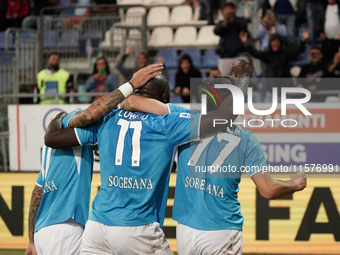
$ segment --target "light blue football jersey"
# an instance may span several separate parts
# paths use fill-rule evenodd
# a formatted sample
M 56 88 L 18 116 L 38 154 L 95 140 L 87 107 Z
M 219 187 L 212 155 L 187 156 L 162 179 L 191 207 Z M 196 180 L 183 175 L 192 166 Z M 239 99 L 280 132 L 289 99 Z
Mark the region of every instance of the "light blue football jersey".
M 217 135 L 203 139 L 201 142 L 192 142 L 179 147 L 178 168 L 175 195 L 173 210 L 173 219 L 182 224 L 200 230 L 218 230 L 231 229 L 242 230 L 243 222 L 243 217 L 241 213 L 241 207 L 238 201 L 238 195 L 240 179 L 242 172 L 247 173 L 250 177 L 258 171 L 267 167 L 264 155 L 259 142 L 251 132 L 243 129 L 238 126 L 234 126 L 226 131 L 217 133 Z M 173 112 L 186 110 L 181 107 L 169 104 L 170 111 Z
M 100 158 L 101 187 L 93 202 L 90 219 L 104 224 L 118 226 L 137 226 L 157 222 L 162 226 L 164 219 L 167 199 L 169 178 L 175 150 L 178 145 L 198 137 L 198 126 L 200 115 L 196 110 L 190 113 L 177 113 L 160 116 L 122 110 L 114 110 L 103 118 L 90 126 L 76 130 L 80 143 L 85 144 L 98 142 Z
M 54 149 L 44 146 L 41 155 L 41 170 L 37 179 L 36 184 L 42 187 L 43 194 L 36 220 L 35 227 L 35 232 L 42 228 L 47 226 L 64 222 L 69 219 L 73 219 L 84 226 L 89 216 L 89 211 L 91 184 L 93 169 L 93 153 L 92 146 L 76 147 L 61 149 Z M 67 127 L 68 119 L 76 112 L 72 112 L 63 119 L 63 126 Z

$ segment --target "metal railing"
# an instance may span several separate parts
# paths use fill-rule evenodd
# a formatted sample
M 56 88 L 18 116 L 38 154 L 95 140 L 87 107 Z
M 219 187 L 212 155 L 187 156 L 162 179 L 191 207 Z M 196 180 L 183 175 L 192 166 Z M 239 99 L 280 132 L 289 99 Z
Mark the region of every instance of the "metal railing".
M 92 14 L 84 16 L 71 17 L 62 13 L 77 8 L 95 8 L 92 6 L 70 6 L 68 7 L 47 7 L 41 10 L 38 22 L 37 39 L 37 51 L 39 53 L 37 65 L 39 70 L 43 68 L 43 64 L 48 52 L 54 51 L 58 52 L 63 60 L 70 61 L 83 61 L 87 59 L 89 64 L 92 57 L 106 56 L 110 63 L 115 63 L 118 55 L 124 53 L 126 47 L 131 46 L 135 47 L 135 53 L 146 50 L 146 12 L 125 13 Z M 60 12 L 60 14 L 48 15 L 43 14 L 51 10 L 55 12 Z M 96 5 L 95 7 L 117 7 L 117 5 Z M 133 58 L 137 57 L 132 53 Z
M 35 30 L 30 29 L 14 28 L 8 28 L 5 33 L 5 50 L 0 53 L 0 80 L 1 94 L 15 93 L 19 93 L 20 89 L 20 85 L 31 84 L 36 83 L 36 75 L 37 71 L 35 59 L 36 59 L 35 34 Z

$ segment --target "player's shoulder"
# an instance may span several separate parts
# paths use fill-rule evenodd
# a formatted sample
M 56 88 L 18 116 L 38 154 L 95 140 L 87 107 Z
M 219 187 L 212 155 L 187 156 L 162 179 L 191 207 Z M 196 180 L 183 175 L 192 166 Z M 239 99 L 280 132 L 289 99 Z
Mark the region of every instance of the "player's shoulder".
M 190 109 L 184 107 L 179 105 L 168 103 L 167 105 L 169 109 L 169 113 L 181 112 L 185 112 L 189 113 L 190 111 Z
M 240 137 L 243 139 L 247 138 L 247 139 L 251 136 L 253 136 L 253 132 L 249 130 L 245 129 L 244 130 L 241 126 L 237 125 L 233 125 L 230 129 L 228 126 L 227 131 L 227 132 Z

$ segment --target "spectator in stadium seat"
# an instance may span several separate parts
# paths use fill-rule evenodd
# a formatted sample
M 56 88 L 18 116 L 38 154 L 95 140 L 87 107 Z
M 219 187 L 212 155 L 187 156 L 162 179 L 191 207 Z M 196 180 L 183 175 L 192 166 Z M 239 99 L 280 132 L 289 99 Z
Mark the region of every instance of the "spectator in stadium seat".
M 238 60 L 243 59 L 249 61 L 246 51 L 240 40 L 239 35 L 240 31 L 247 31 L 247 21 L 243 18 L 235 17 L 235 5 L 232 3 L 227 3 L 223 11 L 224 20 L 219 22 L 214 29 L 214 33 L 220 37 L 220 41 L 216 51 L 220 56 L 218 63 L 218 67 L 222 76 L 227 76 L 231 74 L 231 64 Z
M 174 93 L 181 96 L 184 103 L 190 103 L 190 78 L 202 78 L 202 75 L 200 71 L 196 68 L 193 65 L 191 57 L 187 54 L 184 54 L 179 61 L 178 70 L 176 74 L 175 81 L 175 86 Z
M 297 8 L 297 0 L 275 0 L 273 1 L 269 1 L 269 3 L 271 7 L 276 13 L 276 15 L 279 21 L 279 23 L 282 23 L 286 25 L 288 34 L 288 39 L 292 41 L 295 41 L 295 25 L 296 15 L 295 11 Z
M 127 47 L 124 54 L 119 60 L 116 65 L 117 70 L 119 70 L 126 80 L 127 80 L 131 79 L 134 73 L 138 71 L 138 70 L 147 66 L 148 62 L 148 57 L 147 53 L 143 52 L 139 52 L 137 56 L 136 64 L 134 68 L 130 68 L 124 67 L 124 63 L 127 57 L 134 51 L 134 47 Z M 164 69 L 166 68 L 165 65 L 163 71 L 162 69 L 162 73 L 167 79 L 169 76 L 168 72 Z M 164 64 L 164 60 L 163 58 L 159 58 L 156 60 L 160 63 Z
M 86 82 L 85 87 L 85 91 L 88 92 L 110 92 L 116 89 L 117 87 L 117 83 L 116 79 L 114 75 L 110 73 L 110 69 L 106 58 L 104 57 L 99 57 L 96 61 L 93 72 L 92 76 L 90 76 Z M 100 98 L 101 96 L 95 96 L 97 97 L 92 97 L 89 101 L 89 103 Z
M 248 30 L 253 34 L 255 34 L 256 29 L 258 28 L 259 22 L 258 12 L 259 8 L 258 3 L 257 1 L 241 0 L 243 1 L 236 1 L 238 2 L 236 6 L 236 17 L 244 18 L 247 20 L 248 24 Z
M 124 67 L 124 63 L 126 59 L 134 50 L 134 48 L 132 47 L 127 47 L 124 54 L 119 60 L 116 65 L 117 70 L 119 70 L 122 74 L 126 80 L 128 80 L 132 78 L 133 73 L 134 73 L 140 69 L 145 67 L 147 64 L 147 59 L 148 57 L 146 53 L 142 52 L 139 53 L 137 57 L 137 65 L 133 68 L 128 68 Z
M 206 5 L 208 25 L 214 25 L 214 19 L 215 13 L 219 10 L 223 10 L 225 4 L 225 0 L 207 0 L 206 3 L 207 7 Z
M 59 1 L 57 0 L 29 0 L 35 3 L 32 11 L 32 15 L 28 16 L 23 20 L 22 25 L 23 28 L 29 28 L 36 29 L 37 27 L 37 23 L 38 17 L 40 13 L 41 9 L 42 9 L 45 7 L 53 6 L 57 6 Z M 52 14 L 55 12 L 53 11 L 47 11 L 43 13 L 46 14 Z
M 329 65 L 328 70 L 329 73 L 331 77 L 338 77 L 339 79 L 340 75 L 340 52 L 338 52 L 334 55 L 332 63 Z M 339 87 L 340 89 L 340 86 Z
M 84 14 L 86 17 L 86 15 L 95 14 L 104 14 L 115 13 L 118 11 L 117 7 L 113 6 L 114 7 L 99 7 L 93 6 L 95 7 L 89 7 Z M 116 4 L 116 0 L 94 0 L 90 1 L 93 2 L 97 5 L 104 4 Z
M 314 44 L 318 36 L 317 26 L 318 18 L 324 7 L 327 2 L 327 0 L 306 0 L 306 15 L 310 36 L 309 41 Z
M 82 18 L 86 12 L 87 10 L 87 8 L 75 8 L 74 11 L 74 15 L 71 15 L 71 16 L 64 19 L 63 20 L 63 29 L 67 30 L 79 24 L 81 24 L 82 20 Z M 69 2 L 73 3 L 77 6 L 81 6 L 92 5 L 92 2 L 89 0 L 69 0 Z
M 29 15 L 30 9 L 29 5 L 28 0 L 9 0 L 7 4 L 7 11 L 6 13 L 7 23 L 9 27 L 21 27 L 21 24 L 24 18 Z
M 312 63 L 302 66 L 299 76 L 297 80 L 298 84 L 298 87 L 302 87 L 307 89 L 311 91 L 312 93 L 323 88 L 325 84 L 322 78 L 326 77 L 328 76 L 327 65 L 323 61 L 323 55 L 321 49 L 317 44 L 311 47 L 309 53 L 309 57 Z M 322 102 L 326 99 L 324 95 L 312 95 L 311 101 L 317 101 Z
M 257 58 L 266 63 L 267 66 L 266 71 L 266 78 L 291 78 L 289 62 L 295 59 L 298 54 L 303 51 L 305 47 L 305 43 L 309 36 L 308 29 L 304 29 L 302 39 L 298 45 L 291 44 L 287 44 L 286 47 L 283 47 L 283 41 L 281 36 L 277 34 L 271 35 L 269 43 L 269 49 L 265 51 L 258 51 L 251 46 L 248 39 L 248 35 L 245 31 L 240 33 L 240 38 L 247 51 L 254 57 Z M 272 94 L 272 88 L 274 87 L 278 88 L 278 92 L 280 96 L 281 87 L 285 86 L 286 87 L 293 85 L 290 79 L 267 79 L 266 86 L 267 91 L 265 97 L 265 102 L 271 102 Z M 292 84 L 287 84 L 288 80 Z
M 269 42 L 269 38 L 271 34 L 280 34 L 284 39 L 287 35 L 287 27 L 283 24 L 279 24 L 278 20 L 275 13 L 271 10 L 267 10 L 266 13 L 262 19 L 261 23 L 258 28 L 256 33 L 256 37 L 260 40 L 260 45 L 261 43 L 260 49 L 263 51 L 268 49 Z
M 323 48 L 327 48 L 327 52 L 324 52 L 326 61 L 331 59 L 338 50 L 340 43 L 339 39 L 340 29 L 340 3 L 336 0 L 328 0 L 328 3 L 325 9 L 320 12 L 318 24 L 318 29 L 320 37 L 323 43 Z
M 206 20 L 206 7 L 205 2 L 201 2 L 200 0 L 195 0 L 191 1 L 189 0 L 185 0 L 183 4 L 183 5 L 187 5 L 191 7 L 192 7 L 193 11 L 193 20 Z
M 330 77 L 334 79 L 327 79 L 327 83 L 325 85 L 325 89 L 335 90 L 339 90 L 340 88 L 339 80 L 340 76 L 340 51 L 334 54 L 333 61 L 329 65 L 327 70 Z
M 70 76 L 70 73 L 63 69 L 59 68 L 59 53 L 53 52 L 49 54 L 48 64 L 47 62 L 47 68 L 40 71 L 37 75 L 37 86 L 39 90 L 40 95 L 47 95 L 40 98 L 40 104 L 55 104 L 54 96 L 46 96 L 53 94 L 63 94 L 69 92 L 73 90 L 73 85 L 72 80 Z M 66 98 L 59 98 L 59 104 L 66 104 Z

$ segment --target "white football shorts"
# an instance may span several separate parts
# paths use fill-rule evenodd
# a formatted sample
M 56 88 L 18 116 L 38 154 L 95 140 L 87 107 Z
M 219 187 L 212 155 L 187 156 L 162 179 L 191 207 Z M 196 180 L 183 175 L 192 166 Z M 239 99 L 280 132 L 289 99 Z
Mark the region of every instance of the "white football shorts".
M 74 220 L 70 219 L 63 223 L 51 225 L 40 229 L 34 235 L 35 247 L 38 255 L 76 255 L 80 254 L 81 249 L 82 235 L 85 227 Z
M 92 255 L 96 254 L 105 255 L 146 255 L 150 254 L 157 255 L 173 255 L 168 242 L 165 238 L 163 231 L 160 227 L 159 223 L 155 222 L 147 225 L 129 227 L 111 226 L 89 220 L 86 224 L 83 238 L 81 255 Z
M 180 224 L 178 224 L 176 228 L 177 250 L 179 255 L 242 255 L 242 248 L 243 242 L 242 231 L 236 230 L 225 230 L 205 231 L 194 229 L 190 227 Z

